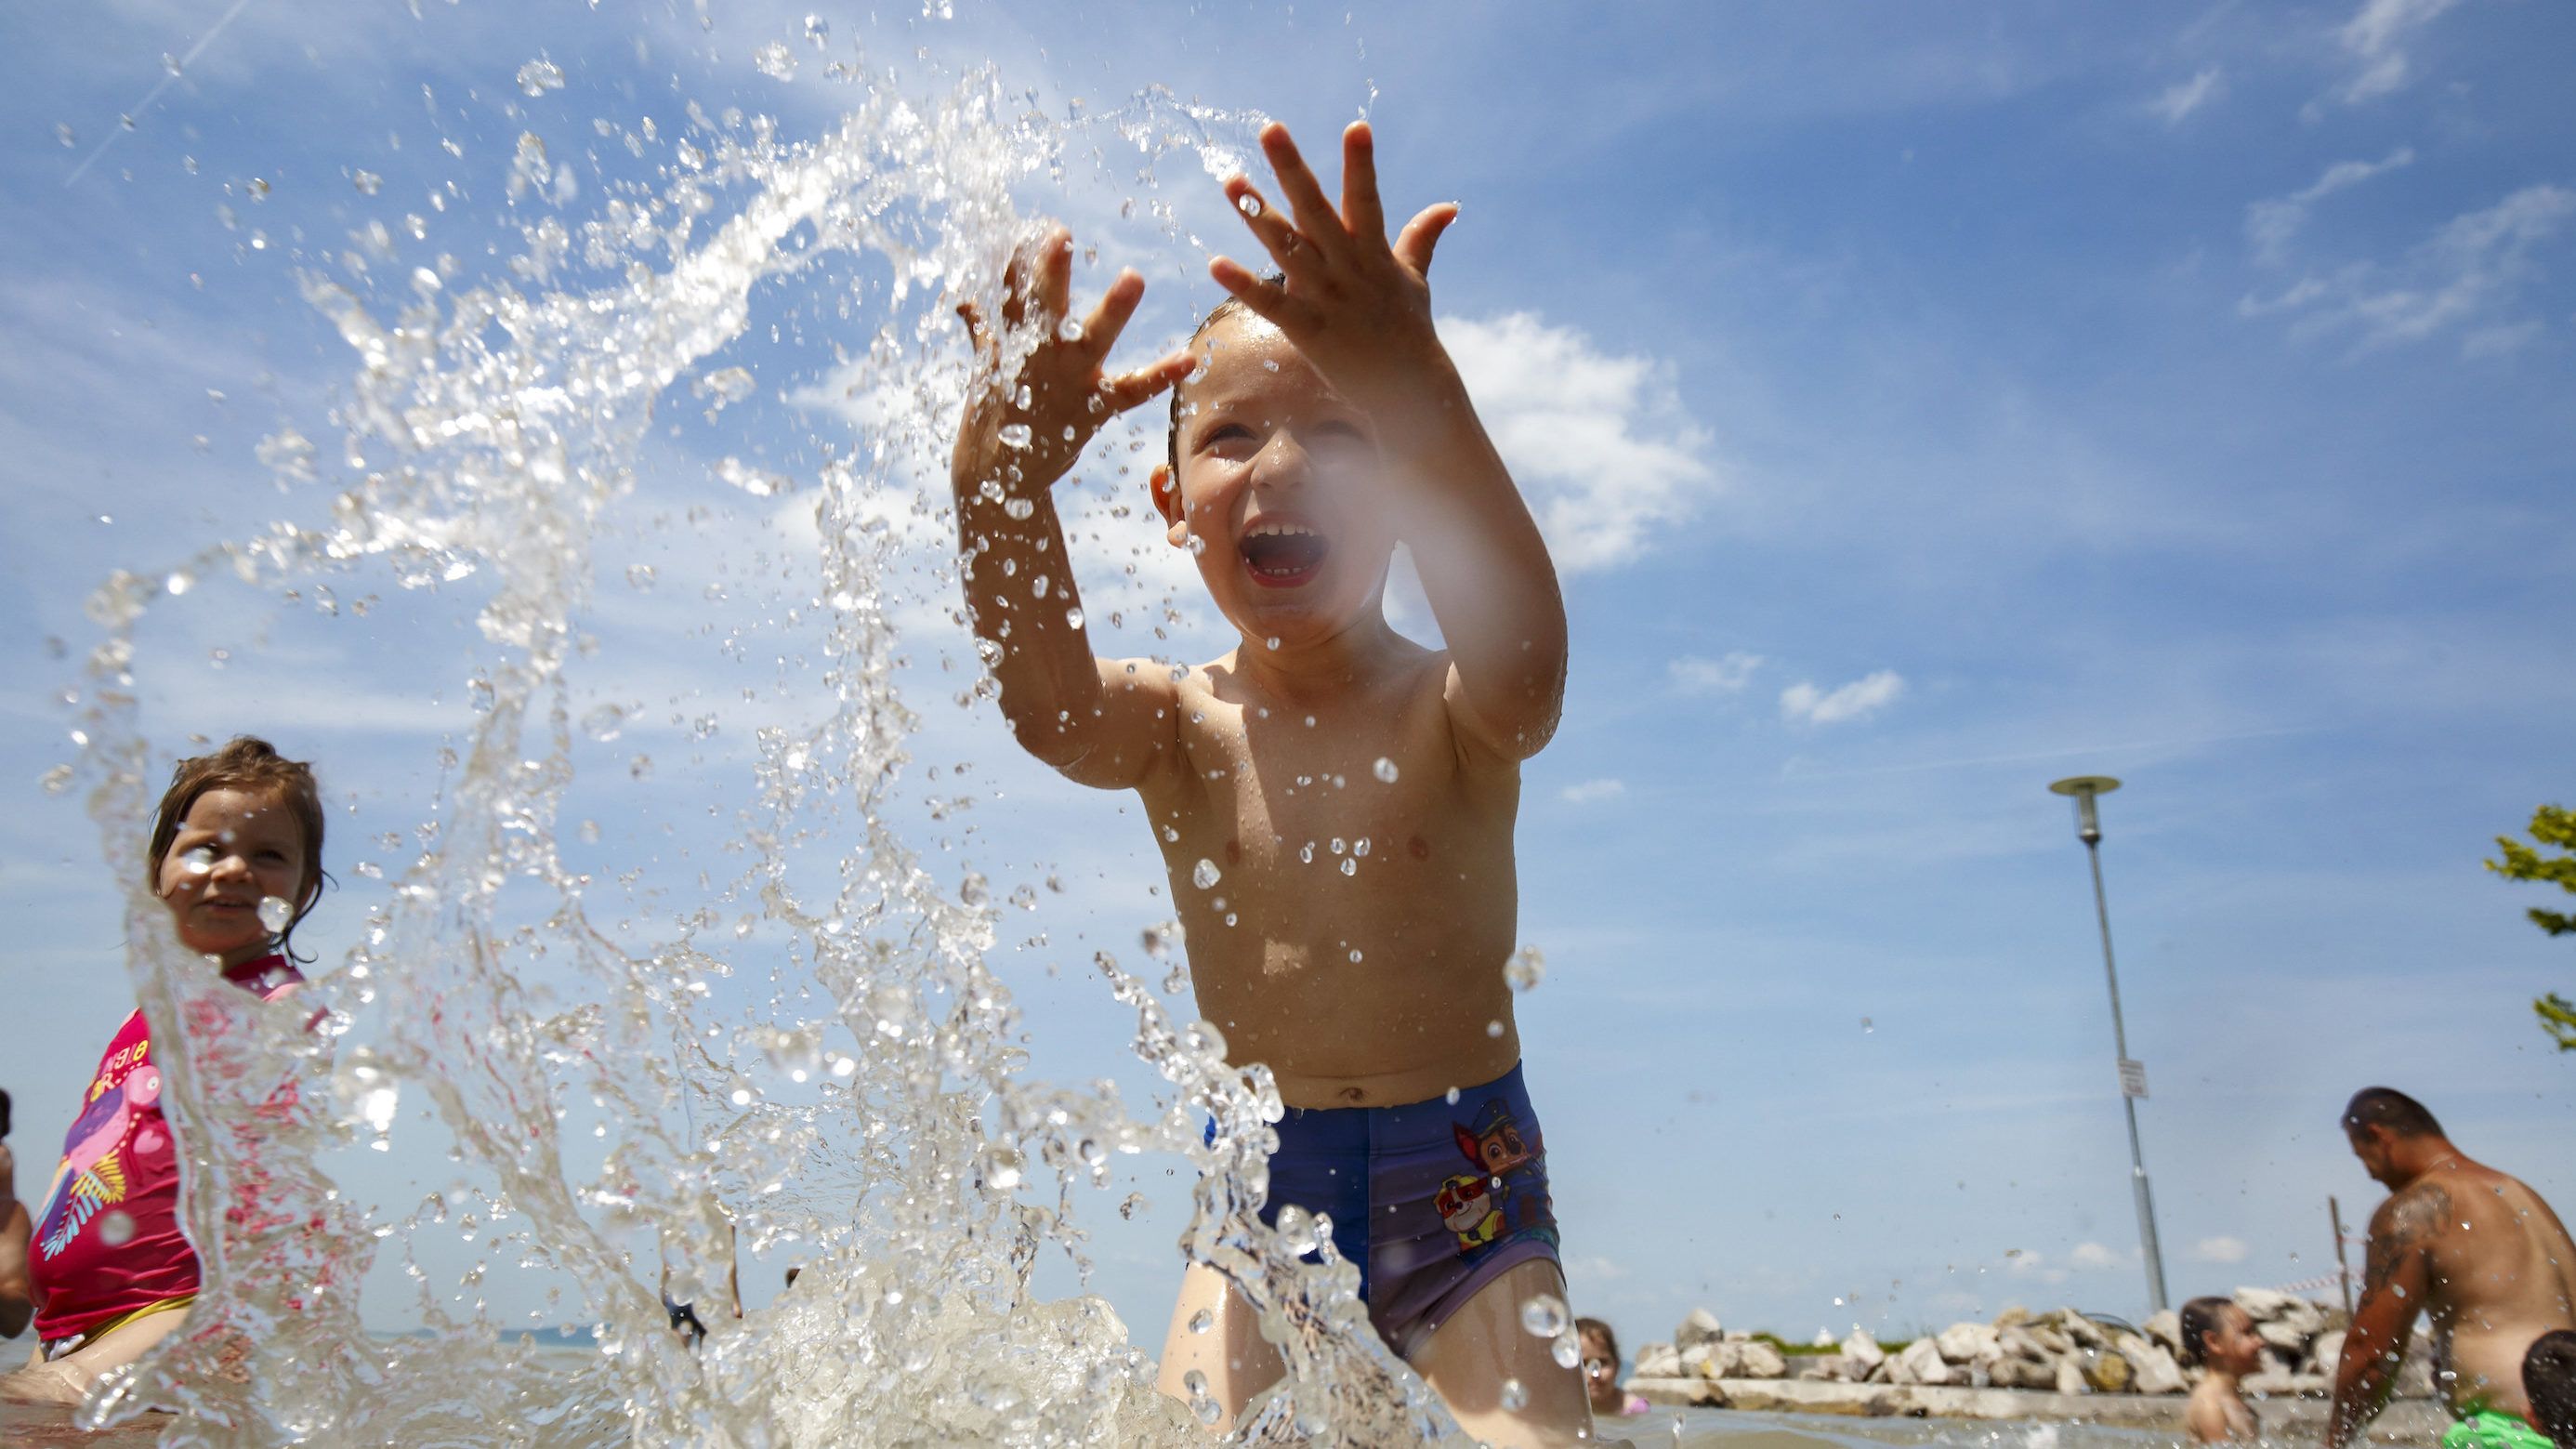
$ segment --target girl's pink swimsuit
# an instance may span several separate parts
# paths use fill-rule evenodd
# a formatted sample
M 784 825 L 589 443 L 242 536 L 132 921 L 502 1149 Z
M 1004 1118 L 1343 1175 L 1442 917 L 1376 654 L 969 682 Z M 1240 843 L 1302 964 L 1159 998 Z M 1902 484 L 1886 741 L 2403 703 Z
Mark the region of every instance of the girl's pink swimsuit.
M 86 1092 L 83 1110 L 69 1132 L 30 1242 L 29 1269 L 40 1305 L 35 1326 L 50 1355 L 147 1308 L 195 1294 L 200 1286 L 199 1262 L 180 1225 L 178 1153 L 161 1105 L 162 1077 L 152 1060 L 150 1027 L 139 1008 L 130 1015 L 110 1043 Z M 283 956 L 273 955 L 226 970 L 224 977 L 268 1001 L 304 979 Z

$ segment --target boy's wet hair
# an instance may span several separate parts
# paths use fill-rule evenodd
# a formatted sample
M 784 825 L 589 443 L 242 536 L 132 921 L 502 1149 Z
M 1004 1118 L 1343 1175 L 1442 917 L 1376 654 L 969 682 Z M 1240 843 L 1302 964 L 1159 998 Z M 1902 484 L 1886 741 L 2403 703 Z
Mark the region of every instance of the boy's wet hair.
M 302 834 L 305 889 L 292 918 L 277 936 L 279 950 L 295 960 L 309 963 L 310 958 L 296 956 L 291 947 L 291 933 L 318 901 L 323 885 L 331 880 L 322 867 L 325 814 L 310 763 L 284 759 L 268 741 L 243 734 L 211 754 L 180 760 L 156 812 L 148 853 L 147 884 L 158 896 L 161 871 L 174 839 L 196 801 L 211 790 L 228 789 L 273 795 L 297 821 Z
M 1239 298 L 1230 295 L 1206 314 L 1194 329 L 1185 346 L 1193 345 L 1213 327 L 1227 318 L 1248 313 L 1251 309 Z M 1178 473 L 1177 439 L 1183 404 L 1180 384 L 1176 382 L 1170 390 L 1169 423 L 1167 434 L 1167 462 L 1176 482 Z M 1262 279 L 1272 286 L 1285 285 L 1284 273 L 1270 273 Z
M 2225 1311 L 2236 1306 L 2231 1298 L 2223 1296 L 2202 1296 L 2186 1302 L 2179 1311 L 2178 1336 L 2184 1365 L 2200 1365 L 2205 1363 L 2206 1339 L 2220 1327 Z
M 2420 1102 L 2393 1088 L 2374 1086 L 2363 1089 L 2352 1097 L 2343 1115 L 2342 1122 L 2347 1133 L 2366 1126 L 2378 1126 L 2401 1138 L 2445 1135 L 2438 1122 Z
M 2526 1352 L 2522 1364 L 2523 1386 L 2531 1407 L 2531 1421 L 2561 1449 L 2576 1449 L 2576 1331 L 2556 1330 L 2539 1336 Z
M 1575 1327 L 1579 1337 L 1585 1333 L 1597 1334 L 1601 1339 L 1615 1367 L 1619 1363 L 1621 1356 L 1615 1333 L 1605 1321 L 1590 1317 L 1581 1317 L 1576 1320 Z

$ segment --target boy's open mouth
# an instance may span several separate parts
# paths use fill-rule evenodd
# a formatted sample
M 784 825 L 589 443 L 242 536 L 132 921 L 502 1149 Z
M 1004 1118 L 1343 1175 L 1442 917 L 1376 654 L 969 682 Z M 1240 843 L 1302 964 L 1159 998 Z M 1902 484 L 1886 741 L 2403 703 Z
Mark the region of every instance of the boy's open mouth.
M 1267 520 L 1255 523 L 1240 541 L 1239 550 L 1253 579 L 1266 586 L 1284 588 L 1303 584 L 1315 577 L 1331 550 L 1329 540 L 1308 524 L 1285 520 Z

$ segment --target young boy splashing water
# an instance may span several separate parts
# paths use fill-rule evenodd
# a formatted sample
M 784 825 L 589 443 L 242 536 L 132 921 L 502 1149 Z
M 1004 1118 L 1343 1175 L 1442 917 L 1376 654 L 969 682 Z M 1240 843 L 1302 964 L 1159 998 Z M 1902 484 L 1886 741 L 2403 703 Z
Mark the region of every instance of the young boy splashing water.
M 1069 326 L 1070 237 L 1057 229 L 1012 268 L 1002 323 L 1035 331 L 1035 350 L 1006 376 L 1001 328 L 962 308 L 982 362 L 952 459 L 967 598 L 1016 738 L 1079 783 L 1139 793 L 1179 901 L 1201 1013 L 1225 1033 L 1234 1062 L 1268 1064 L 1288 1110 L 1270 1173 L 1270 1203 L 1329 1215 L 1338 1251 L 1358 1265 L 1373 1326 L 1436 1389 L 1471 1436 L 1507 1446 L 1568 1441 L 1590 1433 L 1582 1381 L 1521 1319 L 1563 1317 L 1556 1231 L 1503 968 L 1515 941 L 1518 766 L 1551 738 L 1563 698 L 1567 633 L 1558 582 L 1539 533 L 1434 330 L 1426 271 L 1455 207 L 1428 207 L 1388 241 L 1366 123 L 1345 131 L 1342 201 L 1337 209 L 1277 123 L 1260 138 L 1288 206 L 1284 213 L 1238 175 L 1224 189 L 1278 269 L 1270 280 L 1219 257 L 1210 272 L 1230 294 L 1183 350 L 1134 372 L 1105 377 L 1101 365 L 1143 294 L 1142 278 L 1125 271 L 1079 327 Z M 1152 500 L 1242 642 L 1194 670 L 1093 657 L 1050 492 L 1106 419 L 1177 385 L 1169 466 L 1154 470 Z M 1215 1403 L 1221 1428 L 1284 1371 L 1246 1306 L 1211 1267 L 1189 1267 L 1160 1369 L 1168 1393 Z M 1397 543 L 1410 547 L 1448 647 L 1426 650 L 1387 625 L 1382 592 Z

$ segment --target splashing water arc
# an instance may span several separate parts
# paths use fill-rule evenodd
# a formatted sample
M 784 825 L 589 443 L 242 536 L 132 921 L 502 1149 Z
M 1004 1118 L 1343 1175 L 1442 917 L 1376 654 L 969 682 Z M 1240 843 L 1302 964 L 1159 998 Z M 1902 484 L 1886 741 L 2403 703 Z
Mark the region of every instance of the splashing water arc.
M 206 1263 L 207 1294 L 164 1352 L 92 1397 L 91 1426 L 177 1406 L 163 1443 L 1127 1444 L 1194 1441 L 1202 1432 L 1102 1300 L 1039 1301 L 1030 1278 L 1042 1253 L 1081 1254 L 1080 1217 L 1115 1154 L 1169 1153 L 1196 1196 L 1182 1251 L 1238 1282 L 1291 1367 L 1284 1389 L 1246 1417 L 1241 1442 L 1437 1443 L 1455 1430 L 1425 1388 L 1368 1330 L 1351 1264 L 1306 1261 L 1256 1218 L 1279 1102 L 1264 1070 L 1229 1068 L 1215 1029 L 1180 1018 L 1106 952 L 1095 963 L 1164 1090 L 1157 1114 L 1132 1116 L 1110 1083 L 1074 1089 L 1029 1078 L 1012 994 L 987 965 L 997 910 L 978 878 L 945 888 L 879 808 L 908 765 L 894 580 L 939 564 L 938 464 L 967 379 L 947 310 L 969 296 L 995 314 L 1002 258 L 1029 227 L 1013 188 L 1089 155 L 1235 166 L 1253 122 L 1156 94 L 1064 123 L 1020 112 L 988 71 L 924 99 L 860 65 L 832 66 L 850 104 L 825 134 L 789 141 L 768 118 L 694 118 L 650 179 L 615 184 L 585 221 L 561 213 L 571 190 L 532 131 L 509 160 L 514 256 L 480 279 L 394 265 L 385 226 L 370 222 L 338 271 L 308 266 L 299 287 L 356 357 L 336 411 L 337 470 L 290 428 L 262 451 L 283 477 L 337 489 L 326 526 L 279 523 L 154 574 L 118 574 L 99 591 L 79 724 L 91 809 L 120 880 L 141 853 L 161 752 L 142 735 L 140 626 L 199 579 L 330 597 L 330 580 L 374 569 L 475 625 L 474 717 L 402 872 L 335 908 L 369 911 L 362 944 L 310 991 L 267 1006 L 222 988 L 167 940 L 156 901 L 129 897 L 130 970 L 162 1041 L 168 1110 L 185 1138 L 189 1227 Z M 575 709 L 581 674 L 616 661 L 584 631 L 603 531 L 632 525 L 656 408 L 684 383 L 710 410 L 790 383 L 734 357 L 765 294 L 853 340 L 847 379 L 875 421 L 791 476 L 738 464 L 696 484 L 709 499 L 786 496 L 811 534 L 786 565 L 786 622 L 816 635 L 803 718 L 758 725 L 733 875 L 602 912 L 612 878 L 648 864 L 632 840 L 575 869 L 562 846 L 567 795 L 625 712 Z M 570 1285 L 558 1321 L 593 1329 L 595 1353 L 536 1353 L 465 1284 L 433 1282 L 411 1262 L 425 1336 L 371 1340 L 360 1326 L 360 1280 L 430 1231 L 464 1234 L 493 1267 L 551 1272 Z M 326 1169 L 330 1152 L 381 1144 L 426 1104 L 478 1186 L 394 1217 L 354 1206 Z M 668 1329 L 651 1244 L 661 1244 L 670 1298 L 706 1304 L 721 1295 L 730 1210 L 745 1248 L 797 1244 L 799 1290 L 688 1349 Z M 707 987 L 736 975 L 767 978 L 766 1002 Z M 551 62 L 536 74 L 532 98 L 566 94 Z M 722 902 L 745 910 L 735 933 L 713 931 Z M 938 523 L 914 544 L 888 518 Z

